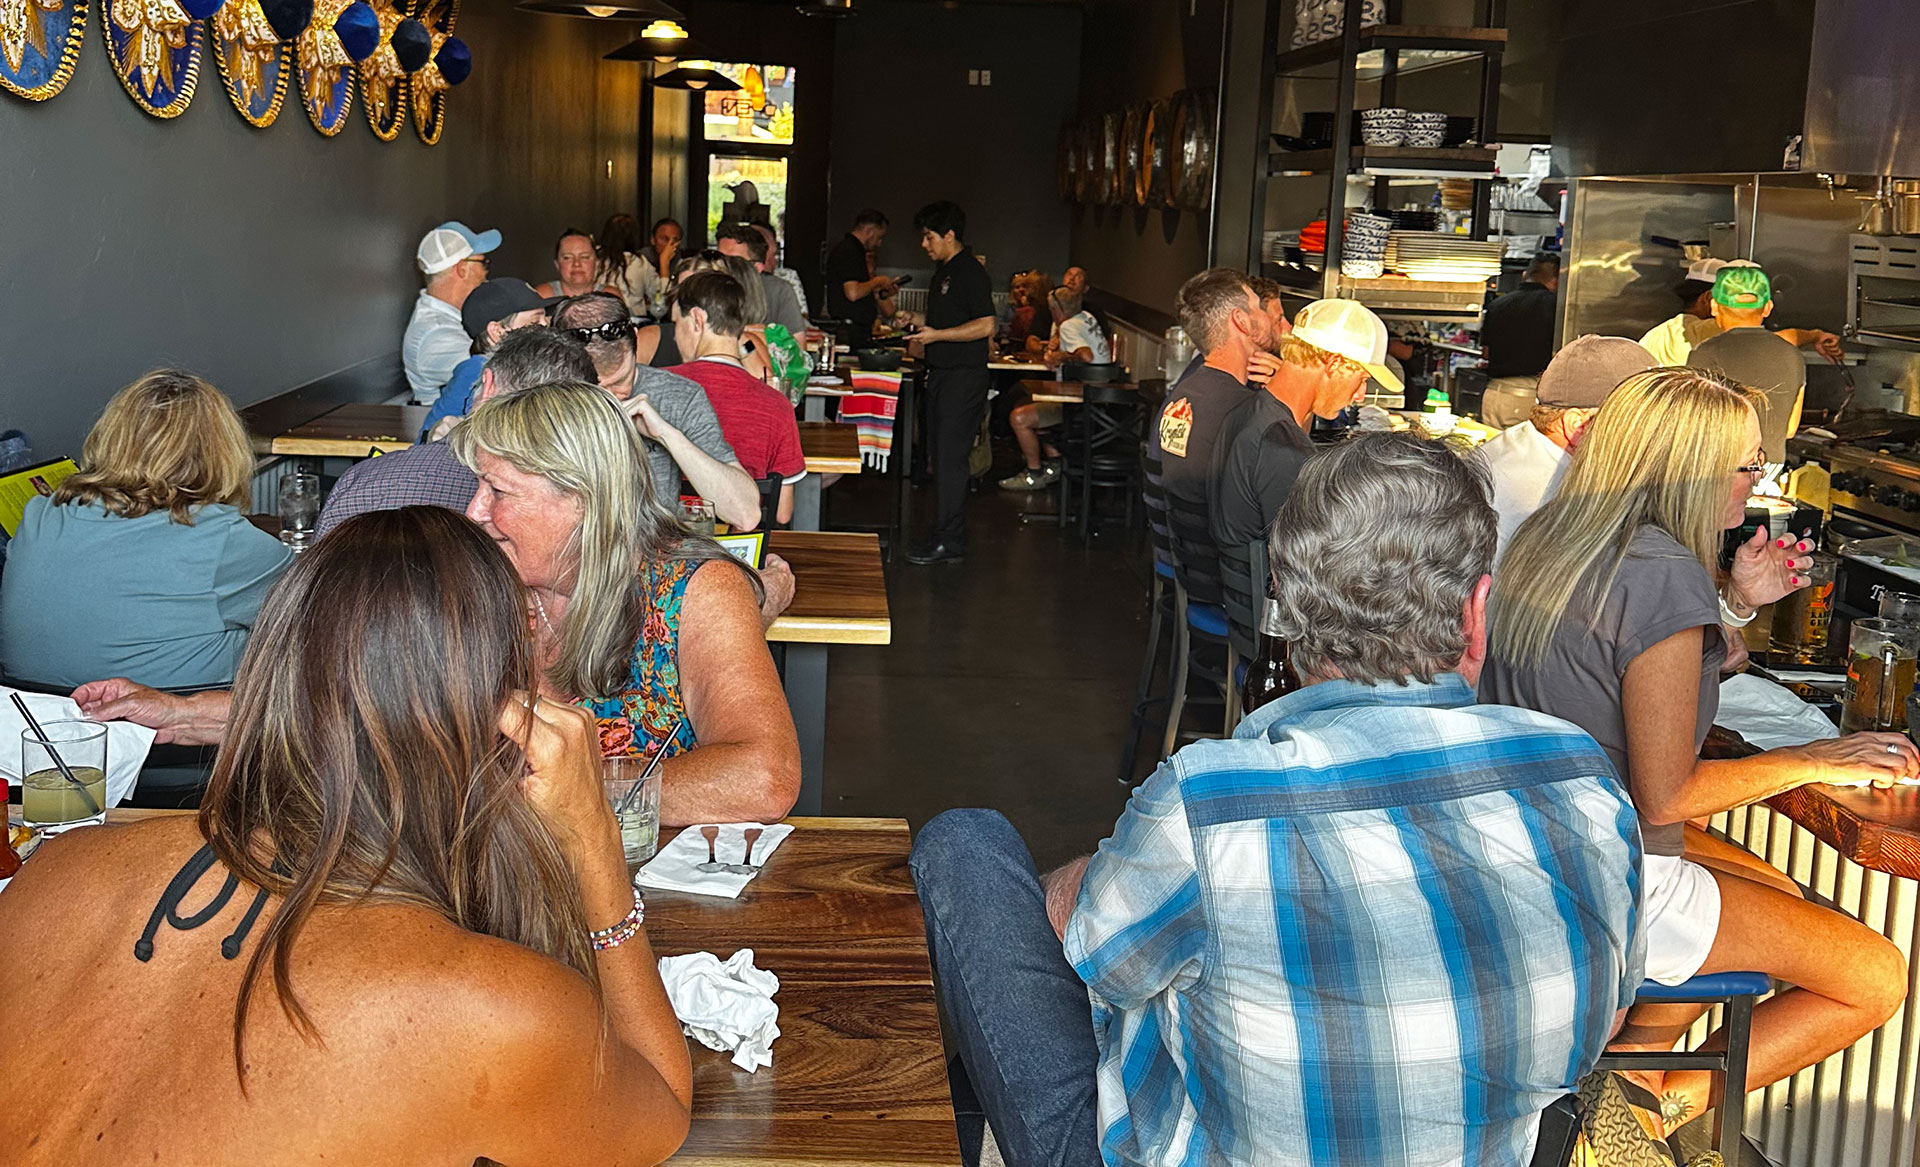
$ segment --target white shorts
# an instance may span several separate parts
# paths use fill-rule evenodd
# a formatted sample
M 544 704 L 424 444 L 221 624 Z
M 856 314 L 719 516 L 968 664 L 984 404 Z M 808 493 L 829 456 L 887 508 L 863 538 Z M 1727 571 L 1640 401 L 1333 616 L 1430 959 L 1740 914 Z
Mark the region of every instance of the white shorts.
M 1643 916 L 1647 933 L 1645 977 L 1666 985 L 1676 985 L 1694 976 L 1703 964 L 1716 936 L 1721 914 L 1721 893 L 1710 870 L 1683 857 L 1647 854 L 1643 856 Z

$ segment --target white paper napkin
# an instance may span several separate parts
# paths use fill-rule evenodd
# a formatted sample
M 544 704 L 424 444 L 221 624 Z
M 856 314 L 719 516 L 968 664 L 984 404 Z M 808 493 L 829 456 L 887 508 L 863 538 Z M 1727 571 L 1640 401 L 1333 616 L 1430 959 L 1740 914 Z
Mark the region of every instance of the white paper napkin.
M 1731 676 L 1722 682 L 1720 709 L 1715 719 L 1718 724 L 1736 730 L 1750 743 L 1762 749 L 1773 749 L 1839 737 L 1839 731 L 1825 715 L 1781 686 L 1763 678 L 1744 673 Z M 1836 787 L 1861 787 L 1870 785 L 1869 781 L 1828 783 Z M 1920 785 L 1920 779 L 1902 779 L 1900 785 Z
M 124 721 L 104 722 L 107 727 L 107 806 L 117 806 L 132 794 L 156 734 L 151 728 Z M 20 739 L 27 726 L 9 696 L 16 691 L 0 687 L 0 771 L 14 784 L 19 784 L 21 757 Z M 37 721 L 44 725 L 50 721 L 83 719 L 79 706 L 68 697 L 22 692 L 21 696 Z
M 701 824 L 686 828 L 639 871 L 635 881 L 642 886 L 736 899 L 756 873 L 704 872 L 696 869 L 708 861 L 708 845 L 701 833 Z M 785 824 L 766 825 L 748 822 L 719 825 L 714 853 L 717 862 L 739 864 L 745 861 L 747 847 L 743 832 L 758 827 L 763 833 L 754 845 L 752 859 L 753 865 L 764 866 L 793 827 Z
M 675 1013 L 685 1033 L 711 1049 L 734 1052 L 733 1063 L 750 1072 L 771 1064 L 770 1045 L 781 1034 L 777 1025 L 778 1007 L 772 999 L 780 984 L 774 973 L 754 967 L 752 948 L 739 949 L 724 964 L 712 953 L 700 952 L 660 959 L 657 966 Z

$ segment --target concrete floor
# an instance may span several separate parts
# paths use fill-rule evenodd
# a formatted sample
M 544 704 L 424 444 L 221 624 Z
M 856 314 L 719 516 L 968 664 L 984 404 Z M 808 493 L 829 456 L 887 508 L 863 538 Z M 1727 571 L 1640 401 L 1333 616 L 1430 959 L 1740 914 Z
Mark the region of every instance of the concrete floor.
M 934 815 L 952 807 L 990 807 L 1004 812 L 1029 843 L 1042 870 L 1092 850 L 1110 832 L 1127 799 L 1117 769 L 1145 640 L 1149 557 L 1144 537 L 1129 541 L 1114 525 L 1096 534 L 1090 546 L 1048 524 L 1022 525 L 1020 512 L 1051 510 L 1054 495 L 1001 492 L 990 485 L 969 500 L 967 557 L 964 563 L 917 567 L 901 562 L 887 568 L 894 641 L 885 647 L 835 647 L 830 662 L 825 792 L 827 814 L 905 817 L 916 829 Z M 890 479 L 863 474 L 829 489 L 826 527 L 883 519 Z M 916 490 L 916 540 L 930 527 L 932 489 Z M 1143 747 L 1136 778 L 1151 770 L 1158 741 Z M 993 480 L 1013 470 L 1004 450 Z

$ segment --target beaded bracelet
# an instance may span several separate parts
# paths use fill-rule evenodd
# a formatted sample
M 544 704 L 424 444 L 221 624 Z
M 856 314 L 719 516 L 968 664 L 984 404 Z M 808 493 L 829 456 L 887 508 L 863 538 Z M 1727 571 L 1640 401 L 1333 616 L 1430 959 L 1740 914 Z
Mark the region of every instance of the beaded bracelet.
M 589 936 L 590 943 L 594 951 L 607 951 L 621 946 L 638 934 L 644 922 L 644 903 L 641 891 L 635 886 L 633 908 L 627 915 L 608 928 L 590 931 Z

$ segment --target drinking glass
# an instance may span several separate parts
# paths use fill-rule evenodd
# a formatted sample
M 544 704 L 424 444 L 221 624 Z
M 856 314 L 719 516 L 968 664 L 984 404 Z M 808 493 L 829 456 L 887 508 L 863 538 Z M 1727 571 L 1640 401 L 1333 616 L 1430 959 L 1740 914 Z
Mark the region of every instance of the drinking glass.
M 278 507 L 282 523 L 281 540 L 298 553 L 309 545 L 322 503 L 319 480 L 316 474 L 300 471 L 287 475 L 282 481 L 279 492 Z
M 1920 656 L 1920 627 L 1901 624 L 1878 617 L 1853 621 L 1850 629 L 1848 667 L 1840 729 L 1848 733 L 1866 730 L 1899 732 L 1906 727 L 1906 701 L 1915 688 L 1916 658 Z
M 53 834 L 79 825 L 104 823 L 106 802 L 107 727 L 102 723 L 77 719 L 44 721 L 38 734 L 30 728 L 21 732 L 22 822 Z M 84 790 L 68 780 L 54 759 L 55 752 Z
M 631 875 L 656 853 L 658 838 L 658 814 L 661 774 L 658 768 L 646 779 L 641 789 L 622 810 L 622 805 L 647 767 L 648 758 L 626 755 L 614 755 L 603 758 L 603 788 L 619 822 L 624 856 Z
M 712 503 L 699 498 L 683 497 L 680 506 L 680 515 L 682 523 L 690 532 L 711 537 L 715 532 L 716 511 Z
M 1888 620 L 1906 624 L 1920 625 L 1920 595 L 1882 590 L 1878 598 L 1878 616 Z
M 1829 642 L 1829 632 L 1838 557 L 1825 552 L 1813 552 L 1810 557 L 1812 561 L 1806 572 L 1811 581 L 1807 586 L 1793 591 L 1774 605 L 1770 633 L 1770 649 L 1798 663 L 1808 663 L 1823 656 Z

